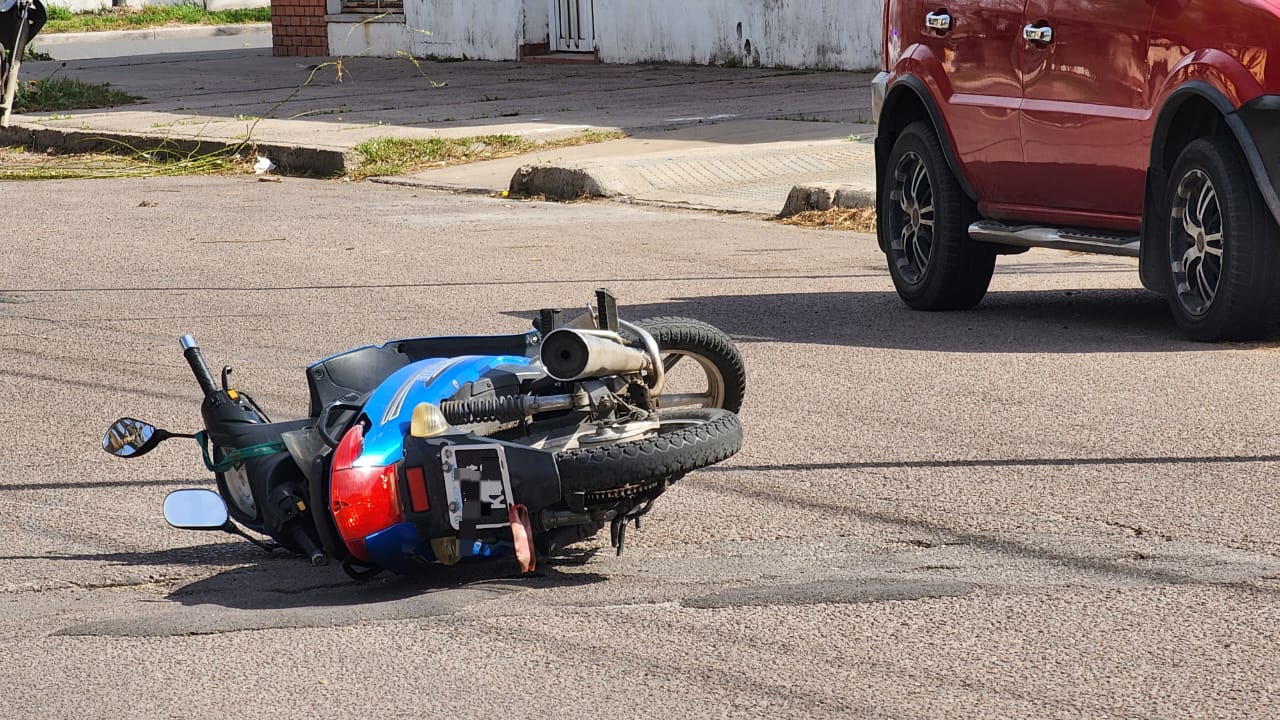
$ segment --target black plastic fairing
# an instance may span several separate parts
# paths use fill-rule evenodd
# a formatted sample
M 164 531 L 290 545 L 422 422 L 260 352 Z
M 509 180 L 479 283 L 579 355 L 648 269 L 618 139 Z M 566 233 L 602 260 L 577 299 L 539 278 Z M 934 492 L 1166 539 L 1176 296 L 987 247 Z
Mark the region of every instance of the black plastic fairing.
M 444 447 L 477 446 L 500 446 L 505 454 L 507 469 L 515 502 L 525 505 L 535 517 L 541 510 L 562 504 L 558 470 L 552 453 L 525 446 L 474 435 L 450 435 L 431 438 L 406 438 L 402 466 L 399 476 L 401 499 L 412 498 L 415 491 L 408 483 L 417 481 L 418 473 L 409 473 L 409 469 L 420 469 L 429 507 L 425 512 L 414 512 L 410 502 L 404 500 L 406 520 L 414 524 L 423 538 L 457 537 L 460 531 L 451 525 L 449 502 L 441 456 Z
M 515 335 L 472 336 L 413 338 L 392 341 L 380 346 L 366 346 L 319 361 L 308 368 L 307 376 L 310 393 L 310 415 L 315 418 L 328 403 L 349 396 L 355 396 L 362 401 L 384 380 L 397 370 L 413 362 L 431 358 L 454 357 L 464 355 L 504 355 L 533 357 L 537 348 L 535 333 L 524 333 Z

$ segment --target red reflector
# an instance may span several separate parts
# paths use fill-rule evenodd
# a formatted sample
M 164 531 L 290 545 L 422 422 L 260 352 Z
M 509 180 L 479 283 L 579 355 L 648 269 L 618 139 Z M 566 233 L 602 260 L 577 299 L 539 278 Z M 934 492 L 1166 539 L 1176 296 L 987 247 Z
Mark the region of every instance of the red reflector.
M 430 510 L 430 506 L 424 473 L 421 467 L 406 468 L 406 474 L 410 494 L 412 511 L 420 513 Z
M 403 513 L 399 498 L 396 465 L 351 467 L 363 450 L 363 429 L 358 423 L 345 434 L 334 454 L 330 486 L 331 508 L 336 526 L 352 555 L 366 562 L 370 560 L 365 547 L 365 537 L 403 521 Z

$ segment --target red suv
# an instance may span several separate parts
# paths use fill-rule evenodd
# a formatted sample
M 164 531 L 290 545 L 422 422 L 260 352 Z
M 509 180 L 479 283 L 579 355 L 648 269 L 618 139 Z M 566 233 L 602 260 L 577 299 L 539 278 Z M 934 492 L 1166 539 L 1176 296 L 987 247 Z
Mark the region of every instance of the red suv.
M 1280 322 L 1280 0 L 884 0 L 883 68 L 873 84 L 878 184 L 879 241 L 899 295 L 912 308 L 927 310 L 963 309 L 976 305 L 987 291 L 996 255 L 1047 247 L 1138 257 L 1142 285 L 1166 295 L 1178 324 L 1198 340 L 1244 340 L 1274 335 Z

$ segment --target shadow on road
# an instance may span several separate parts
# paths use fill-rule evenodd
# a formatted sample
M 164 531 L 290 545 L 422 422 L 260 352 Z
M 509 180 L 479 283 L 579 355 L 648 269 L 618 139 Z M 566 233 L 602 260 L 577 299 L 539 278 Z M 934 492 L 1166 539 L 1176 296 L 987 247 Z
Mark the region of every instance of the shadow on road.
M 476 604 L 496 600 L 522 591 L 590 585 L 606 579 L 596 573 L 571 571 L 572 566 L 583 564 L 593 551 L 572 551 L 543 564 L 538 572 L 520 576 L 514 560 L 434 567 L 414 576 L 383 575 L 362 583 L 349 578 L 336 563 L 315 569 L 299 557 L 280 552 L 268 555 L 246 543 L 216 543 L 200 546 L 146 552 L 46 555 L 35 557 L 0 556 L 0 560 L 82 561 L 100 565 L 212 568 L 227 568 L 173 590 L 164 598 L 174 605 L 141 613 L 70 625 L 55 634 L 70 636 L 161 637 L 271 629 L 351 626 L 371 621 L 412 619 L 450 615 Z M 148 574 L 145 579 L 125 585 L 150 585 L 156 576 Z
M 1196 343 L 1184 339 L 1171 317 L 1165 301 L 1157 295 L 1137 289 L 1116 290 L 1071 290 L 992 292 L 976 309 L 957 312 L 919 312 L 908 309 L 893 292 L 798 293 L 682 297 L 666 303 L 629 305 L 622 297 L 620 310 L 624 320 L 667 315 L 694 317 L 719 327 L 740 342 L 776 342 L 927 351 L 986 353 L 1059 353 L 1208 351 L 1239 347 Z M 537 310 L 511 314 L 532 318 Z
M 0 556 L 2 560 L 83 561 L 97 564 L 141 567 L 160 566 L 218 567 L 227 569 L 173 590 L 166 598 L 187 605 L 217 605 L 234 609 L 253 610 L 353 606 L 396 601 L 429 593 L 466 588 L 500 592 L 591 584 L 604 579 L 590 572 L 561 572 L 558 568 L 584 564 L 595 551 L 571 548 L 549 561 L 543 559 L 537 572 L 520 576 L 513 559 L 426 568 L 421 574 L 400 576 L 386 573 L 364 582 L 352 580 L 336 562 L 319 568 L 310 566 L 305 559 L 282 550 L 267 553 L 247 543 L 212 543 L 203 545 L 141 552 L 54 554 L 34 556 Z
M 490 562 L 428 568 L 418 575 L 408 576 L 384 574 L 364 582 L 352 580 L 335 564 L 319 568 L 310 567 L 301 557 L 279 555 L 279 561 L 261 562 L 253 566 L 231 569 L 191 583 L 171 592 L 168 599 L 187 605 L 218 605 L 229 608 L 252 610 L 355 606 L 401 601 L 429 594 L 459 590 L 480 591 L 498 595 L 524 590 L 583 585 L 602 581 L 603 577 L 590 573 L 563 573 L 552 563 L 544 562 L 538 571 L 529 575 L 520 575 L 513 559 Z M 572 560 L 558 559 L 567 566 Z

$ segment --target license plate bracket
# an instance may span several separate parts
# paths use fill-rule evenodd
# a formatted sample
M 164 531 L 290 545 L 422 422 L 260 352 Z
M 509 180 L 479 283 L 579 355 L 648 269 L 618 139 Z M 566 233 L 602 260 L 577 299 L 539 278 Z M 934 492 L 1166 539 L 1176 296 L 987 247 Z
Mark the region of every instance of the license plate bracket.
M 510 527 L 510 509 L 515 506 L 505 449 L 501 444 L 475 444 L 471 445 L 452 445 L 442 449 L 441 461 L 448 504 L 450 523 L 454 529 L 473 531 Z

